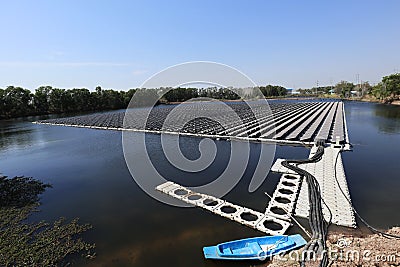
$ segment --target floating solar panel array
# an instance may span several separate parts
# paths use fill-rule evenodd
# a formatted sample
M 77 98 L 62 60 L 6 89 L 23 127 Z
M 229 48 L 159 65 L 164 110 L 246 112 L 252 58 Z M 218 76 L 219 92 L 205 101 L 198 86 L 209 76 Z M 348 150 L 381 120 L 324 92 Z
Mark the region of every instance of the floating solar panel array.
M 117 112 L 99 113 L 88 115 L 39 121 L 36 123 L 92 128 L 99 129 L 143 131 L 147 132 L 180 134 L 232 139 L 244 139 L 254 141 L 268 141 L 292 143 L 312 143 L 318 141 L 323 141 L 329 143 L 338 143 L 345 144 L 349 143 L 346 126 L 343 102 L 335 101 L 303 102 L 285 101 L 287 102 L 269 101 L 267 105 L 265 101 L 239 102 L 232 102 L 224 103 L 218 101 L 214 102 L 194 102 L 177 105 L 164 105 L 151 108 L 135 108 L 129 109 L 125 112 Z

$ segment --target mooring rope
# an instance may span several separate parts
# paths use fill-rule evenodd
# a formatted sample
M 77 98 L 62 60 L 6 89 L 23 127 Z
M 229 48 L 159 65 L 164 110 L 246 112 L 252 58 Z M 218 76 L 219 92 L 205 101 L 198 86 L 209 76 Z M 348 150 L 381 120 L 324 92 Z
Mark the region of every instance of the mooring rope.
M 328 206 L 324 202 L 322 198 L 319 184 L 315 177 L 308 172 L 292 164 L 301 164 L 318 162 L 322 157 L 324 153 L 324 145 L 319 145 L 316 153 L 310 159 L 298 160 L 287 160 L 282 162 L 283 166 L 295 172 L 306 180 L 308 187 L 309 203 L 310 207 L 309 214 L 309 222 L 312 233 L 312 239 L 305 245 L 304 251 L 311 251 L 315 253 L 322 253 L 322 258 L 319 265 L 320 267 L 324 267 L 328 266 L 329 262 L 326 251 L 327 248 L 326 243 L 328 228 L 331 223 L 332 214 Z M 324 218 L 322 210 L 322 204 L 325 204 L 329 212 L 330 216 L 328 223 Z M 301 266 L 305 266 L 305 260 L 304 258 L 300 260 Z

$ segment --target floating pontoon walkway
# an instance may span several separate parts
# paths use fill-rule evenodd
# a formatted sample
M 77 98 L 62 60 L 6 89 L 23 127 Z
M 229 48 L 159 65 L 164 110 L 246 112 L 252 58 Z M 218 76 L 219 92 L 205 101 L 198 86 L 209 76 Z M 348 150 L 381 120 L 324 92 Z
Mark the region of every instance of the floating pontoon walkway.
M 275 163 L 271 170 L 275 172 L 283 173 L 280 180 L 264 213 L 234 204 L 212 196 L 195 192 L 187 188 L 172 182 L 166 182 L 156 187 L 157 190 L 185 202 L 209 211 L 217 215 L 224 217 L 260 231 L 272 235 L 277 235 L 284 234 L 291 224 L 292 216 L 294 212 L 296 216 L 307 218 L 309 214 L 309 205 L 307 184 L 302 182 L 303 179 L 296 173 L 282 166 L 281 163 L 284 159 L 278 159 Z M 316 177 L 321 189 L 322 199 L 330 209 L 332 216 L 328 211 L 325 205 L 323 207 L 324 218 L 329 221 L 331 215 L 332 223 L 343 226 L 352 227 L 356 227 L 355 217 L 351 205 L 346 199 L 350 197 L 340 153 L 342 149 L 333 147 L 324 148 L 324 154 L 321 160 L 315 163 L 302 164 L 298 166 Z M 311 159 L 318 147 L 313 147 L 310 154 Z M 340 191 L 339 186 L 345 192 L 345 195 Z
M 253 101 L 248 104 L 241 102 L 232 103 L 210 102 L 187 103 L 182 105 L 160 106 L 152 109 L 142 108 L 129 109 L 125 112 L 116 112 L 95 114 L 75 117 L 53 119 L 35 122 L 35 123 L 99 129 L 133 131 L 155 133 L 162 133 L 194 136 L 215 138 L 299 144 L 312 144 L 317 141 L 323 141 L 327 143 L 336 143 L 345 144 L 349 143 L 342 102 L 334 101 L 308 102 L 278 102 L 270 101 L 268 106 L 264 101 Z
M 341 148 L 336 148 L 332 146 L 324 149 L 324 154 L 321 160 L 315 163 L 310 163 L 297 165 L 314 176 L 320 185 L 321 194 L 322 198 L 332 213 L 332 223 L 339 225 L 350 227 L 355 227 L 356 223 L 353 210 L 349 202 L 350 196 L 341 156 Z M 286 205 L 292 213 L 295 206 L 295 214 L 298 216 L 308 218 L 309 208 L 308 190 L 306 182 L 302 184 L 297 201 L 293 202 L 290 196 L 297 193 L 300 182 L 300 178 L 296 173 L 282 166 L 281 163 L 284 159 L 278 159 L 271 169 L 272 171 L 282 173 L 281 180 L 275 191 L 274 196 L 286 199 L 287 204 L 279 204 L 274 206 Z M 328 221 L 329 217 L 329 213 L 325 205 L 323 205 L 324 218 Z M 318 147 L 312 147 L 310 154 L 311 159 Z
M 278 217 L 268 213 L 263 214 L 263 213 L 228 202 L 213 196 L 194 192 L 187 188 L 172 182 L 166 182 L 156 187 L 157 190 L 170 196 L 185 202 L 204 209 L 213 213 L 237 222 L 252 228 L 271 235 L 279 235 L 284 234 L 291 224 L 290 221 L 278 218 Z

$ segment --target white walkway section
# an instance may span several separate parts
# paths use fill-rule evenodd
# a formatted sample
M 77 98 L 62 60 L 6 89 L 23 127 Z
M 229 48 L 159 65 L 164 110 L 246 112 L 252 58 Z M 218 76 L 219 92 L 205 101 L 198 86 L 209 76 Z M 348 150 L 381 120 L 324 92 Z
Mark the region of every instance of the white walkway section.
M 178 184 L 171 182 L 166 182 L 156 187 L 157 190 L 180 200 L 198 207 L 200 207 L 213 213 L 237 222 L 270 235 L 279 235 L 284 234 L 291 224 L 288 220 L 284 220 L 270 214 L 264 214 L 260 212 L 228 202 L 212 196 L 195 192 Z
M 323 157 L 319 162 L 297 165 L 301 168 L 307 171 L 315 177 L 319 183 L 323 200 L 328 206 L 332 213 L 332 223 L 343 226 L 352 227 L 356 227 L 356 223 L 354 213 L 350 204 L 346 199 L 347 197 L 350 201 L 350 195 L 345 174 L 341 156 L 341 149 L 332 146 L 325 148 Z M 307 218 L 309 211 L 309 204 L 307 183 L 303 181 L 295 208 L 295 214 L 298 216 Z M 293 171 L 286 168 L 281 165 L 282 159 L 277 159 L 271 170 L 275 172 L 283 173 L 281 180 L 285 180 L 288 175 L 298 176 Z M 329 213 L 325 205 L 323 205 L 324 218 L 329 219 Z M 310 153 L 310 157 L 312 157 L 318 148 L 314 146 Z M 339 183 L 346 196 L 345 197 L 339 188 L 336 179 L 337 177 Z M 335 179 L 335 165 L 336 165 L 336 177 Z
M 300 176 L 296 174 L 284 174 L 281 178 L 272 196 L 272 198 L 267 207 L 264 213 L 286 220 L 291 220 L 298 195 L 302 180 Z

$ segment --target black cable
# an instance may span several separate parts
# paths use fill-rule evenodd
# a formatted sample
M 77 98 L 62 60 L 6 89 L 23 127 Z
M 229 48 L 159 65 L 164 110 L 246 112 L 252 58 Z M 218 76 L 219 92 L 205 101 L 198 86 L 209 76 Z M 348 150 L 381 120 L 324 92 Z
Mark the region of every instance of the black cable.
M 306 251 L 310 250 L 319 253 L 324 253 L 319 265 L 321 267 L 325 267 L 329 265 L 329 261 L 327 257 L 326 248 L 326 239 L 328 228 L 331 223 L 332 215 L 331 211 L 322 198 L 319 184 L 315 177 L 308 172 L 291 164 L 301 164 L 318 162 L 322 157 L 324 153 L 324 149 L 323 145 L 319 145 L 317 152 L 310 159 L 300 160 L 287 160 L 282 162 L 283 166 L 295 172 L 305 179 L 308 185 L 309 203 L 310 207 L 309 214 L 309 222 L 312 233 L 311 240 L 306 245 L 304 249 Z M 329 223 L 325 221 L 322 210 L 322 202 L 328 208 L 330 215 Z M 303 258 L 300 265 L 305 267 L 305 262 Z
M 357 211 L 341 187 L 337 177 L 337 173 L 336 169 L 338 160 L 340 154 L 339 152 L 336 156 L 334 168 L 334 176 L 337 184 L 341 192 L 347 201 L 350 205 L 355 214 L 365 226 L 373 232 L 380 234 L 385 237 L 389 238 L 393 238 L 400 239 L 400 236 L 386 233 L 379 230 L 375 228 L 366 222 Z

